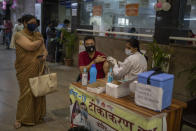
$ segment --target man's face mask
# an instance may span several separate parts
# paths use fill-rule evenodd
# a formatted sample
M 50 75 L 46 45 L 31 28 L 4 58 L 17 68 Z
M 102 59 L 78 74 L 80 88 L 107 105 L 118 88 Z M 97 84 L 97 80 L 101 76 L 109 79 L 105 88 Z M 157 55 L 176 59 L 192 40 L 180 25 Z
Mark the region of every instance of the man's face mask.
M 32 32 L 35 31 L 36 27 L 37 29 L 37 24 L 27 24 L 27 26 L 28 30 Z
M 87 52 L 90 53 L 94 52 L 96 49 L 94 45 L 90 46 L 87 46 L 85 47 Z

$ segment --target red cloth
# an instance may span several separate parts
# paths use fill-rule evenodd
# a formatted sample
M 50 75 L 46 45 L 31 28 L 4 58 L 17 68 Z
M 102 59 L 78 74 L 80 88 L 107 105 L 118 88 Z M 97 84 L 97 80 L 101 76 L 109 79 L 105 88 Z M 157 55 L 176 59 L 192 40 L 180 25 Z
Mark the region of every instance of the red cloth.
M 103 56 L 105 56 L 103 53 L 96 51 L 94 57 L 91 59 L 86 51 L 82 52 L 79 54 L 79 66 L 86 66 L 90 64 L 98 55 Z M 103 71 L 103 66 L 104 62 L 100 63 L 96 63 L 97 75 L 97 79 L 104 78 L 105 76 L 104 69 Z M 90 74 L 89 76 L 88 74 L 88 80 L 89 78 Z
M 190 38 L 195 38 L 196 36 L 195 34 L 192 34 Z M 192 45 L 193 43 L 193 41 L 189 41 L 188 44 Z
M 12 24 L 10 21 L 7 21 L 4 26 L 5 26 L 6 30 L 5 28 L 5 33 L 10 33 L 12 30 L 13 25 Z

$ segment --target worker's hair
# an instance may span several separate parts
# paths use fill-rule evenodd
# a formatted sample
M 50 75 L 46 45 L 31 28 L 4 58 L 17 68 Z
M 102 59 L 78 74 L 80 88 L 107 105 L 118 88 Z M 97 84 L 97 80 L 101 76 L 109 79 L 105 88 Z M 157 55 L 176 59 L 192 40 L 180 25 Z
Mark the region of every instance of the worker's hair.
M 90 39 L 94 41 L 95 42 L 96 42 L 94 36 L 86 36 L 84 39 L 84 43 L 85 45 L 86 41 Z
M 140 51 L 140 44 L 138 40 L 132 37 L 131 39 L 127 40 L 127 41 L 130 45 L 131 47 L 136 48 L 137 48 L 137 51 L 143 55 L 144 55 L 144 58 L 145 56 L 147 63 L 148 61 L 148 57 Z
M 23 15 L 21 19 L 22 23 L 25 23 L 31 20 L 32 19 L 36 19 L 36 17 L 32 15 L 28 14 L 27 15 Z
M 139 41 L 136 39 L 132 37 L 131 39 L 127 40 L 127 41 L 130 45 L 131 47 L 136 48 L 137 48 L 138 52 L 140 52 L 140 48 Z

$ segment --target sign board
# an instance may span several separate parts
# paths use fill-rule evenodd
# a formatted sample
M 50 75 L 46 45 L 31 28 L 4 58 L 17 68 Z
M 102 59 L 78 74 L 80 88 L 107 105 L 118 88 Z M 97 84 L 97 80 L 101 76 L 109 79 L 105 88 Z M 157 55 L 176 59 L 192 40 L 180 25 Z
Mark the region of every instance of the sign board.
M 77 9 L 72 9 L 72 16 L 77 16 Z
M 76 86 L 72 85 L 71 84 L 69 88 L 70 100 L 70 115 L 71 125 L 72 127 L 77 126 L 84 126 L 88 128 L 89 130 L 94 131 L 163 131 L 164 122 L 164 118 L 165 114 L 151 117 L 146 117 L 133 111 L 109 101 L 106 100 L 94 94 L 81 89 Z
M 101 16 L 102 14 L 102 6 L 94 6 L 93 9 L 93 16 Z
M 127 4 L 126 7 L 126 15 L 129 16 L 138 16 L 139 8 L 139 4 L 135 3 L 137 4 Z
M 146 107 L 147 108 L 152 109 L 156 111 L 161 111 L 162 107 L 162 103 L 163 89 L 158 87 L 153 86 L 139 83 L 136 84 L 135 97 L 135 103 L 140 106 Z

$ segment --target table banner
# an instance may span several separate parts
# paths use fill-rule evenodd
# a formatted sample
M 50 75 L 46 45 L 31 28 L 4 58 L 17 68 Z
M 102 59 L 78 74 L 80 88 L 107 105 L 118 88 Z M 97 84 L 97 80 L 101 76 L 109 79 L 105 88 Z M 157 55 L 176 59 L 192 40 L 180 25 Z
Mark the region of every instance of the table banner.
M 89 130 L 94 131 L 162 131 L 163 116 L 159 115 L 160 116 L 153 116 L 152 118 L 148 118 L 121 106 L 109 101 L 102 98 L 94 94 L 81 89 L 71 84 L 69 88 L 70 100 L 70 117 L 71 125 L 72 127 L 77 126 L 84 126 L 88 128 Z

